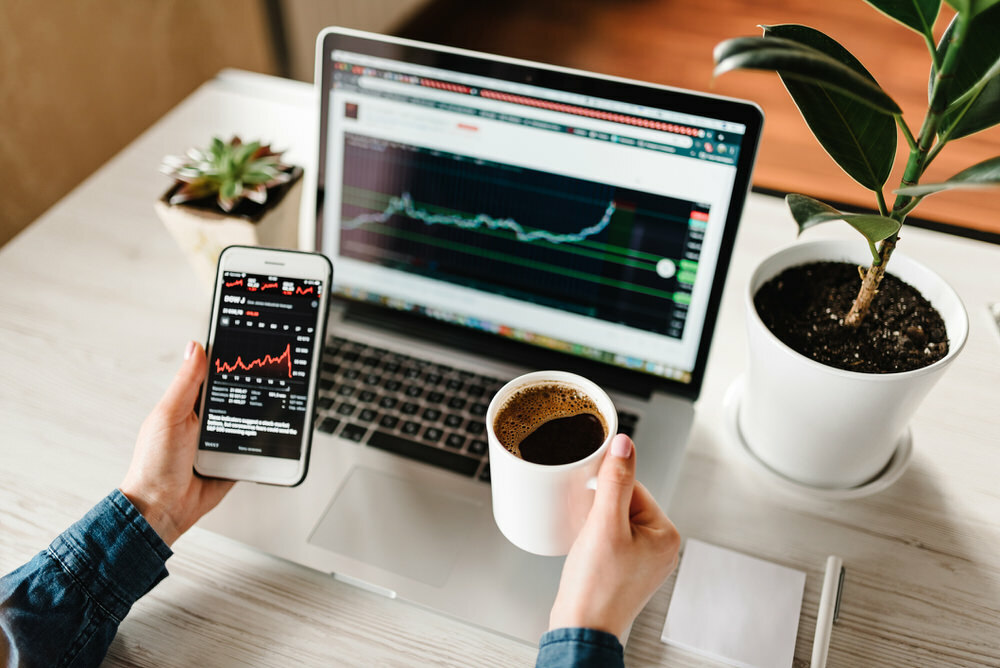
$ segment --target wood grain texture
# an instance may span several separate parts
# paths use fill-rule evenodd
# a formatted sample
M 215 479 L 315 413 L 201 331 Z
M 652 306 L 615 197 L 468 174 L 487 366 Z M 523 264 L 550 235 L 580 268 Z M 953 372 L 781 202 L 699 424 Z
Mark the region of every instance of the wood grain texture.
M 734 36 L 761 35 L 758 25 L 797 23 L 817 28 L 843 44 L 864 64 L 904 111 L 904 118 L 916 135 L 926 107 L 929 54 L 921 36 L 886 18 L 861 0 L 814 2 L 807 0 L 715 0 L 709 4 L 676 0 L 628 0 L 614 3 L 595 0 L 511 0 L 470 3 L 459 0 L 436 0 L 397 31 L 403 36 L 657 83 L 753 100 L 763 107 L 766 121 L 753 185 L 781 192 L 800 192 L 856 209 L 876 209 L 875 196 L 844 174 L 817 143 L 776 75 L 762 72 L 732 72 L 712 81 L 712 50 L 718 42 Z M 913 215 L 924 219 L 1000 234 L 996 211 L 1000 203 L 1000 189 L 955 191 L 927 197 Z M 924 182 L 940 181 L 975 163 L 1000 154 L 1000 127 L 949 144 L 929 169 Z M 901 136 L 896 162 L 885 196 L 891 201 L 892 184 L 898 184 L 908 149 Z M 945 3 L 934 33 L 939 37 L 954 13 Z
M 847 571 L 841 619 L 833 629 L 830 666 L 1000 666 L 1000 494 L 995 481 L 1000 465 L 1000 341 L 985 306 L 998 298 L 1000 247 L 919 229 L 907 232 L 905 252 L 931 265 L 958 291 L 970 313 L 970 336 L 965 349 L 913 419 L 915 458 L 897 483 L 878 495 L 852 501 L 832 501 L 786 492 L 751 468 L 724 428 L 723 396 L 744 367 L 743 292 L 755 265 L 777 247 L 794 241 L 794 226 L 780 200 L 752 194 L 740 229 L 692 438 L 669 513 L 684 537 L 695 537 L 807 572 L 795 666 L 808 665 L 826 555 L 843 556 Z M 138 426 L 174 373 L 188 338 L 202 339 L 209 298 L 153 212 L 152 203 L 166 186 L 156 169 L 161 156 L 194 138 L 221 129 L 271 136 L 291 148 L 291 157 L 312 172 L 313 91 L 305 85 L 229 73 L 198 90 L 0 251 L 0 466 L 0 573 L 26 561 L 122 480 Z M 326 575 L 283 561 L 196 527 L 176 543 L 167 578 L 133 608 L 110 649 L 107 666 L 372 666 L 531 666 L 536 649 L 451 618 L 348 586 Z M 673 584 L 672 577 L 639 615 L 626 648 L 627 665 L 684 667 L 718 665 L 658 641 Z M 853 239 L 849 230 L 813 230 L 809 235 Z

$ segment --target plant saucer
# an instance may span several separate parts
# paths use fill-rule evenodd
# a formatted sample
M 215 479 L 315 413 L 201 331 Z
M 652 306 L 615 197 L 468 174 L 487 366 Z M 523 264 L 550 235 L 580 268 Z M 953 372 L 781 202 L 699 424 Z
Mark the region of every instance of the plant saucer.
M 723 398 L 724 426 L 726 437 L 742 455 L 745 462 L 761 476 L 787 490 L 816 498 L 832 500 L 845 500 L 862 498 L 884 490 L 893 484 L 902 474 L 910 462 L 912 455 L 912 431 L 907 427 L 897 444 L 893 455 L 881 472 L 868 482 L 849 488 L 826 488 L 810 486 L 787 477 L 768 466 L 751 450 L 742 435 L 738 422 L 739 409 L 744 390 L 744 378 L 741 374 L 731 383 Z

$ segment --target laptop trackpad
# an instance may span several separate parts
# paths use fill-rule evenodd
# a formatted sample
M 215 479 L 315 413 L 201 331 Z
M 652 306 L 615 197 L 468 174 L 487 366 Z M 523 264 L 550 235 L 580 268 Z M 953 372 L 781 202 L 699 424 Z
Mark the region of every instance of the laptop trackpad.
M 482 512 L 480 502 L 465 497 L 434 491 L 424 485 L 358 466 L 352 471 L 309 538 L 311 544 L 434 586 L 443 586 L 447 580 L 459 552 L 477 515 Z

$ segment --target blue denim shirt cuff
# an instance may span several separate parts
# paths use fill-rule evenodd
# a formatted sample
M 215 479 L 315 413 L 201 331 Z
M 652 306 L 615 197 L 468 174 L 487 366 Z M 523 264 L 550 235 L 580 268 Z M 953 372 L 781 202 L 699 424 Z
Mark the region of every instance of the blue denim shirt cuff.
M 607 632 L 584 628 L 559 628 L 547 632 L 541 637 L 536 665 L 537 668 L 555 668 L 560 667 L 587 668 L 591 667 L 610 668 L 617 666 L 624 666 L 623 647 L 616 636 Z
M 91 509 L 86 515 L 53 541 L 48 548 L 49 553 L 92 599 L 118 621 L 124 618 L 134 602 L 150 590 L 168 574 L 164 563 L 173 554 L 170 549 L 121 491 L 116 489 Z

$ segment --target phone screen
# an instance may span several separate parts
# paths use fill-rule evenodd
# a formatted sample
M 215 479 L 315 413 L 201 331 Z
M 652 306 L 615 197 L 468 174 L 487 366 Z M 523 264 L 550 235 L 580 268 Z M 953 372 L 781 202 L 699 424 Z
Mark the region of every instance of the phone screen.
M 323 281 L 226 271 L 219 289 L 218 311 L 213 326 L 202 430 L 199 447 L 203 450 L 291 459 L 297 459 L 302 455 L 303 431 L 307 426 L 310 381 L 317 337 L 322 330 L 321 311 Z

